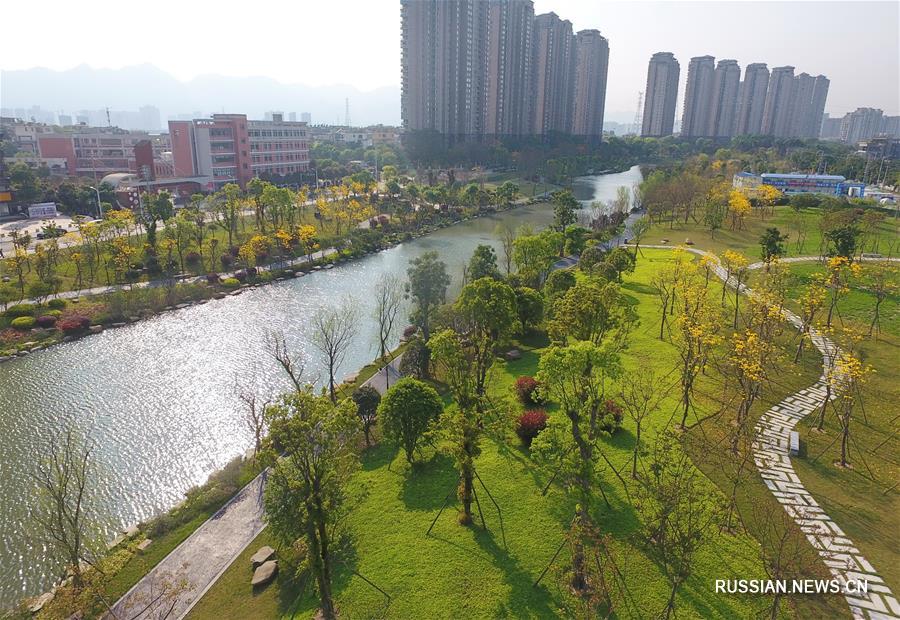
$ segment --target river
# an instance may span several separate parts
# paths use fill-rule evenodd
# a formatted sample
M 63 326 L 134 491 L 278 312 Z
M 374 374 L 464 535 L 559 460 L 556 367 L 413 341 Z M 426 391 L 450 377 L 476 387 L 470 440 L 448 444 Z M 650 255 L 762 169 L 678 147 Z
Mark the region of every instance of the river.
M 303 358 L 306 377 L 321 385 L 328 379 L 321 358 L 309 343 L 311 317 L 317 310 L 351 297 L 359 311 L 358 336 L 337 376 L 345 376 L 373 360 L 377 353 L 371 289 L 381 273 L 405 274 L 409 262 L 427 251 L 438 251 L 452 277 L 451 296 L 458 292 L 463 266 L 478 244 L 492 244 L 502 258 L 502 249 L 493 232 L 499 222 L 515 227 L 526 222 L 540 229 L 552 221 L 552 208 L 537 204 L 465 222 L 368 257 L 302 277 L 249 290 L 240 295 L 170 312 L 124 327 L 63 344 L 0 365 L 0 537 L 0 608 L 47 588 L 54 577 L 53 563 L 38 540 L 30 535 L 29 499 L 34 492 L 29 476 L 39 455 L 46 452 L 47 438 L 70 426 L 92 442 L 96 477 L 94 485 L 108 540 L 115 532 L 169 508 L 182 499 L 186 490 L 205 481 L 209 474 L 252 445 L 251 432 L 242 424 L 238 388 L 250 389 L 267 398 L 287 389 L 287 381 L 267 352 L 266 337 L 271 331 L 282 331 L 293 353 Z M 636 166 L 624 173 L 577 178 L 572 187 L 580 201 L 611 200 L 620 184 L 630 188 L 641 176 Z

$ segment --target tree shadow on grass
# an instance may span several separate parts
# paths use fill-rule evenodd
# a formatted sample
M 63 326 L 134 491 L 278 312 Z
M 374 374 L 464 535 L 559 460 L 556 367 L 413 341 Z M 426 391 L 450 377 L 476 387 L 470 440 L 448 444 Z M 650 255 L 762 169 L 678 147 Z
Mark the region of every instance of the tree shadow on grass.
M 492 617 L 511 617 L 515 618 L 534 617 L 555 617 L 556 613 L 550 604 L 551 596 L 544 586 L 532 587 L 536 576 L 523 569 L 515 558 L 510 555 L 508 550 L 498 545 L 498 538 L 490 531 L 479 530 L 475 532 L 474 539 L 480 549 L 488 555 L 495 566 L 503 573 L 505 581 L 511 588 L 507 600 L 498 602 Z
M 436 510 L 440 508 L 449 492 L 454 489 L 458 476 L 450 457 L 442 453 L 436 453 L 431 459 L 425 462 L 417 462 L 406 471 L 400 496 L 406 508 L 412 510 Z
M 657 289 L 649 285 L 637 282 L 629 281 L 621 285 L 621 288 L 641 294 L 650 295 L 657 295 Z M 629 298 L 634 299 L 633 297 L 629 296 Z

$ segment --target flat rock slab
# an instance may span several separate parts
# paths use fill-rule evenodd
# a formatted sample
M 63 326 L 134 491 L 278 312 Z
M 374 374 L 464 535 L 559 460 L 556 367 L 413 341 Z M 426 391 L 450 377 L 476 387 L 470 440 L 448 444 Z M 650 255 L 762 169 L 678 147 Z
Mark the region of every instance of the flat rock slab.
M 521 359 L 522 355 L 518 349 L 513 349 L 506 352 L 504 358 L 509 361 L 517 360 Z
M 277 573 L 278 567 L 277 561 L 273 560 L 269 560 L 258 567 L 254 572 L 251 582 L 251 587 L 260 587 L 266 585 L 273 580 Z
M 146 550 L 152 543 L 152 540 L 148 538 L 149 539 L 145 539 L 139 543 L 138 543 L 137 547 L 138 551 L 142 552 Z
M 255 570 L 261 565 L 273 559 L 276 552 L 271 546 L 262 546 L 251 558 L 251 567 Z
M 45 605 L 52 601 L 55 595 L 53 592 L 47 592 L 42 594 L 34 599 L 32 601 L 28 606 L 28 610 L 32 613 L 37 613 L 42 610 Z

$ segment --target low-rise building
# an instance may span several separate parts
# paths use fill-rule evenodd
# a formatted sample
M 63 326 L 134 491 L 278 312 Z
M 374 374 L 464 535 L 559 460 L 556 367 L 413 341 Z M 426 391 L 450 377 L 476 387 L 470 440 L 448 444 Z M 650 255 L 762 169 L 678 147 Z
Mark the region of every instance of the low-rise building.
M 761 184 L 771 185 L 786 195 L 805 193 L 814 193 L 838 196 L 863 197 L 865 192 L 865 184 L 857 182 L 849 181 L 844 176 L 834 175 L 764 173 L 760 175 L 744 172 L 734 175 L 732 187 L 744 189 L 757 187 Z

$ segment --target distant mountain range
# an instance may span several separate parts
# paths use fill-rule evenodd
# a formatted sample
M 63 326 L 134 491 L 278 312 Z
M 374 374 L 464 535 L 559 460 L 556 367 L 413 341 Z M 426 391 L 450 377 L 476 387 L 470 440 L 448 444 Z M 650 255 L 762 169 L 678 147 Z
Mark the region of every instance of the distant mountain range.
M 151 105 L 159 108 L 163 126 L 169 116 L 200 111 L 205 114 L 216 112 L 246 113 L 251 118 L 263 118 L 266 111 L 298 112 L 311 112 L 313 124 L 344 122 L 345 99 L 349 98 L 351 123 L 358 126 L 380 123 L 394 125 L 400 124 L 400 86 L 388 86 L 365 92 L 345 84 L 315 87 L 298 84 L 286 84 L 264 76 L 232 77 L 217 75 L 202 75 L 184 83 L 151 64 L 143 64 L 119 69 L 94 69 L 84 64 L 69 70 L 57 71 L 41 68 L 0 72 L 0 104 L 4 108 L 29 108 L 36 105 L 46 110 L 73 112 L 106 108 L 114 110 L 136 110 L 142 106 Z

